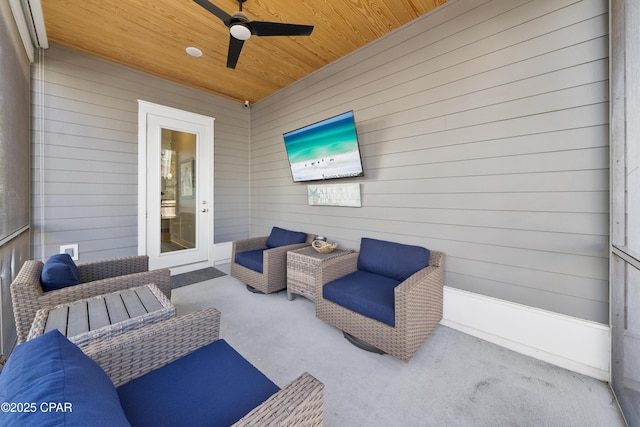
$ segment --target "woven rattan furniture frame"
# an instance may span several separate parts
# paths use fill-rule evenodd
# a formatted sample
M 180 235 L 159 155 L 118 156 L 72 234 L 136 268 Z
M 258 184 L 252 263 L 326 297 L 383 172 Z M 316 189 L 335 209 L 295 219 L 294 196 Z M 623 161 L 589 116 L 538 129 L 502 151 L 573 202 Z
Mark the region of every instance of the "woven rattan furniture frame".
M 28 341 L 47 332 L 52 327 L 47 325 L 49 315 L 53 309 L 61 309 L 65 316 L 65 320 L 63 320 L 61 333 L 78 346 L 82 347 L 98 341 L 165 320 L 175 316 L 175 308 L 167 297 L 153 283 L 142 286 L 84 299 L 48 308 L 38 310 L 26 341 Z M 83 327 L 88 326 L 90 330 L 70 336 L 72 328 L 70 326 L 72 315 L 67 316 L 67 312 L 71 313 L 73 306 L 81 306 L 83 313 Z M 92 314 L 92 307 L 93 303 L 98 303 L 105 315 L 105 326 L 97 327 L 92 327 L 90 320 Z M 116 297 L 119 306 L 127 310 L 121 310 L 123 315 L 115 317 L 126 318 L 120 321 L 114 321 L 114 313 L 109 311 L 107 316 L 108 307 L 107 300 Z M 131 297 L 139 306 L 139 310 L 144 313 L 131 317 L 135 306 L 127 306 L 127 297 Z M 148 296 L 151 304 L 144 305 L 142 296 Z M 148 289 L 146 295 L 142 295 L 144 288 Z
M 323 298 L 322 287 L 326 284 L 357 270 L 358 252 L 333 259 L 322 264 L 317 291 L 316 316 L 320 319 L 350 335 L 399 359 L 408 362 L 428 337 L 442 318 L 444 273 L 444 253 L 431 251 L 428 267 L 415 273 L 395 288 L 395 327 L 357 313 Z
M 354 252 L 349 249 L 336 249 L 330 253 L 318 253 L 312 246 L 302 248 L 287 252 L 287 295 L 289 300 L 293 300 L 296 294 L 301 295 L 315 302 L 317 297 L 316 296 L 317 285 L 320 279 L 320 265 L 336 257 L 342 256 Z
M 268 249 L 263 252 L 263 274 L 245 267 L 235 262 L 235 256 L 237 253 L 265 248 L 268 236 L 264 236 L 234 241 L 232 245 L 232 251 L 230 275 L 257 290 L 266 294 L 276 292 L 287 288 L 287 270 L 286 263 L 288 251 L 298 249 L 310 245 L 313 240 L 313 235 L 308 235 L 305 243 L 282 246 Z
M 84 352 L 94 359 L 105 371 L 117 387 L 163 366 L 219 339 L 220 312 L 212 308 L 203 310 L 174 318 L 92 344 L 83 348 Z M 234 426 L 321 426 L 323 418 L 324 385 L 308 373 L 304 373 L 239 420 Z M 202 396 L 204 406 L 207 399 L 216 396 Z M 176 390 L 166 390 L 170 394 Z
M 43 292 L 40 279 L 44 264 L 39 261 L 29 260 L 25 262 L 10 287 L 17 334 L 18 343 L 25 342 L 36 313 L 39 309 L 48 308 L 78 300 L 147 284 L 154 283 L 170 300 L 171 292 L 171 284 L 170 271 L 166 269 L 148 271 L 148 256 L 133 256 L 78 264 L 78 268 L 80 275 L 80 284 L 58 290 Z

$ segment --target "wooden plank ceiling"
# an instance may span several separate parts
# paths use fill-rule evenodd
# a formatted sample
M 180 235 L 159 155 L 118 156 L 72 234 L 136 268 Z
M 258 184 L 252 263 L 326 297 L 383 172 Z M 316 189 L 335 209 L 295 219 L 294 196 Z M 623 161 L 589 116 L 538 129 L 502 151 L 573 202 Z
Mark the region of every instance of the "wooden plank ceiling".
M 245 42 L 236 69 L 226 68 L 229 35 L 228 28 L 216 17 L 191 0 L 41 0 L 49 42 L 73 49 L 217 95 L 241 102 L 248 100 L 253 103 L 443 4 L 448 0 L 248 0 L 243 5 L 243 12 L 252 20 L 314 25 L 312 36 L 290 37 L 252 37 Z M 238 0 L 210 0 L 217 6 L 231 15 L 238 10 Z M 204 53 L 198 58 L 186 55 L 186 47 L 197 47 Z

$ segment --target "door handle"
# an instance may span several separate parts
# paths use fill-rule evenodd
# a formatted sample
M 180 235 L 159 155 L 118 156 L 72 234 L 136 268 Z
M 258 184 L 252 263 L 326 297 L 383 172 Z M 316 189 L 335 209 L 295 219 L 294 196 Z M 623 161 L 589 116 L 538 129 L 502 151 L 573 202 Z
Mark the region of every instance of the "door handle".
M 208 212 L 208 209 L 207 208 L 203 208 L 201 212 Z

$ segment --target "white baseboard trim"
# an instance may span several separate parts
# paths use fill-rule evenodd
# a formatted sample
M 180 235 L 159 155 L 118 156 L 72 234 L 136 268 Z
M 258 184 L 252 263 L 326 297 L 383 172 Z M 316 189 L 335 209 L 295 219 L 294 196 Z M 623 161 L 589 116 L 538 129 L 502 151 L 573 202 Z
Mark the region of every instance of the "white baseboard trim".
M 610 327 L 598 323 L 477 294 L 444 286 L 444 297 L 443 318 L 441 324 L 512 350 L 603 381 L 610 381 L 611 339 Z
M 231 259 L 232 247 L 232 242 L 226 242 L 224 243 L 220 243 L 214 244 L 214 266 L 219 264 L 230 263 Z

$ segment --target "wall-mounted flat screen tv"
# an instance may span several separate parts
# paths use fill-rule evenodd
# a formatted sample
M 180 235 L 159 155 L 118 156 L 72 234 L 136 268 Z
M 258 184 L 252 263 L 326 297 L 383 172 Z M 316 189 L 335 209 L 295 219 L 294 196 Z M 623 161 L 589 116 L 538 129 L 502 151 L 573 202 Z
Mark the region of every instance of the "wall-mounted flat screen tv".
M 344 113 L 284 134 L 284 140 L 294 182 L 312 181 L 364 176 L 353 111 Z

